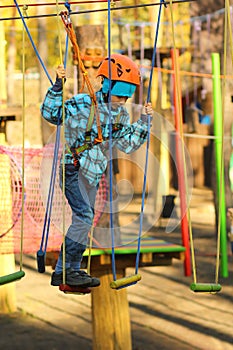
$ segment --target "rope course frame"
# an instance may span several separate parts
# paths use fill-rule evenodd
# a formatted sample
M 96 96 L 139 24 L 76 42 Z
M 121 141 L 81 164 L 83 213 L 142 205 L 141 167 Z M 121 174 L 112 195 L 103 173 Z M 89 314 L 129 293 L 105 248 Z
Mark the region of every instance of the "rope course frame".
M 109 9 L 90 10 L 84 11 L 78 11 L 69 13 L 69 15 L 88 13 L 93 12 L 97 12 L 108 11 L 108 13 L 114 10 L 119 10 L 139 7 L 143 7 L 161 5 L 170 5 L 172 8 L 172 4 L 196 1 L 196 0 L 171 1 L 165 1 L 161 0 L 160 3 L 147 4 L 130 6 L 124 6 L 116 8 L 112 7 L 112 5 L 107 7 Z M 212 292 L 221 290 L 221 286 L 217 285 L 217 287 L 212 286 L 215 284 L 210 284 L 209 287 L 202 283 L 202 287 L 198 288 L 197 283 L 193 283 L 190 287 L 193 291 L 208 291 Z M 49 14 L 47 15 L 25 16 L 26 19 L 35 18 L 48 17 L 57 16 L 57 14 Z M 115 283 L 114 289 L 119 289 L 124 287 L 124 281 L 120 281 L 120 283 Z M 136 280 L 130 276 L 132 281 L 129 284 L 133 284 L 142 278 L 137 276 L 137 267 L 135 271 Z M 94 1 L 77 1 L 69 2 L 69 4 L 74 4 L 91 3 Z M 212 74 L 190 73 L 190 75 L 193 75 L 209 77 L 212 78 Z M 0 18 L 0 21 L 4 20 L 23 19 L 22 17 L 11 17 L 7 18 Z M 49 6 L 55 4 L 49 3 L 47 4 L 30 4 L 25 6 L 40 6 L 45 5 Z M 14 5 L 1 5 L 0 8 L 14 8 Z M 166 69 L 157 68 L 157 70 L 162 71 L 171 72 L 171 75 L 175 73 Z M 103 0 L 96 0 L 94 2 L 99 3 L 104 3 L 108 2 L 109 5 L 109 1 Z M 227 78 L 232 79 L 233 76 L 228 76 L 224 75 L 220 78 Z M 184 74 L 190 72 L 179 72 L 179 74 Z M 62 5 L 66 5 L 60 2 L 56 4 Z M 26 5 L 18 5 L 20 8 Z M 154 68 L 152 66 L 151 75 Z M 1 284 L 1 276 L 0 278 L 0 286 Z M 141 217 L 140 219 L 140 226 L 141 224 Z M 141 210 L 143 211 L 143 207 Z M 120 1 L 116 0 L 114 1 Z M 62 16 L 62 14 L 59 15 Z M 149 121 L 148 124 L 149 126 Z M 149 128 L 148 131 L 149 133 Z M 138 255 L 137 258 L 138 260 Z
M 63 2 L 58 2 L 57 4 L 55 3 L 37 3 L 29 4 L 31 3 L 24 5 L 25 4 L 18 4 L 19 7 L 23 7 L 26 6 L 27 8 L 29 7 L 33 7 L 46 6 L 44 7 L 54 6 L 54 7 L 58 5 L 65 5 L 65 3 Z M 93 0 L 95 1 L 89 0 L 85 0 L 81 1 L 69 1 L 70 6 L 71 5 L 77 4 L 95 3 L 105 3 L 108 1 L 106 0 Z M 16 6 L 14 5 L 0 5 L 0 9 L 3 8 L 13 8 Z M 114 0 L 114 2 L 121 1 L 119 0 Z
M 129 6 L 113 7 L 110 8 L 110 11 L 127 10 L 127 9 L 140 8 L 155 6 L 159 6 L 161 4 L 159 3 L 152 3 L 150 4 L 142 4 Z M 70 15 L 74 15 L 99 12 L 106 12 L 109 10 L 106 8 L 102 9 L 94 10 L 72 11 L 70 14 Z M 37 15 L 30 15 L 25 18 L 29 19 L 42 18 L 51 17 L 55 17 L 58 15 L 55 13 L 51 14 Z M 193 2 L 197 0 L 173 0 L 172 3 L 173 4 L 178 4 L 180 3 Z M 22 18 L 20 17 L 7 17 L 5 18 L 0 18 L 0 21 L 9 20 L 19 20 Z M 168 5 L 170 4 L 169 1 L 164 1 L 164 5 Z

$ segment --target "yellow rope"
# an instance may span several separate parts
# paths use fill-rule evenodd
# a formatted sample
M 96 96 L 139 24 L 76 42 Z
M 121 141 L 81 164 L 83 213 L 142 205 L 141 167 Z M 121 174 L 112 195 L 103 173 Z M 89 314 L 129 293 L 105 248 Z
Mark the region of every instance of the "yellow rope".
M 228 27 L 229 27 L 228 29 L 230 45 L 231 54 L 232 64 L 233 67 L 233 43 L 232 32 L 231 15 L 231 11 L 230 7 L 229 0 L 226 0 L 225 9 L 226 9 L 225 13 L 226 13 L 225 17 L 225 21 L 229 22 L 228 23 Z M 227 21 L 226 19 L 227 16 Z
M 62 179 L 63 177 L 62 186 L 62 214 L 63 222 L 62 226 L 63 238 L 63 249 L 62 253 L 63 259 L 62 258 L 63 272 L 63 284 L 65 284 L 66 277 L 65 274 L 65 233 L 66 229 L 65 222 L 65 160 L 65 115 L 64 94 L 64 79 L 62 79 L 62 122 L 63 126 L 62 131 L 62 143 L 63 147 L 62 152 L 62 157 L 63 161 L 62 168 Z M 58 0 L 56 0 L 56 9 L 57 17 L 56 15 L 57 23 L 58 34 L 59 46 L 59 51 L 60 61 L 61 65 L 63 63 L 62 50 L 61 33 L 60 26 L 59 5 Z
M 25 29 L 23 25 L 22 36 L 22 71 L 23 76 L 22 83 L 22 193 L 21 204 L 22 208 L 21 217 L 21 225 L 20 234 L 21 238 L 20 245 L 20 271 L 22 271 L 23 267 L 23 247 L 24 227 L 24 211 L 25 207 L 24 207 L 25 185 L 25 117 L 26 99 L 26 95 L 25 90 L 26 92 L 25 83 L 25 55 L 26 57 L 25 50 Z M 27 7 L 23 7 L 24 13 L 25 14 Z
M 94 228 L 94 224 L 93 223 L 90 231 L 90 242 L 88 254 L 87 272 L 89 274 L 90 274 L 91 260 L 91 254 L 93 239 Z

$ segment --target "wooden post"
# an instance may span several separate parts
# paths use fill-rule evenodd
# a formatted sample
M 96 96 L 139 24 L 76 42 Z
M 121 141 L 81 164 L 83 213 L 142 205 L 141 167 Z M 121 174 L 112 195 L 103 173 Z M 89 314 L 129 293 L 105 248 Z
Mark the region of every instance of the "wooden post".
M 93 288 L 92 293 L 92 313 L 93 335 L 93 350 L 132 350 L 132 347 L 130 320 L 129 308 L 127 296 L 127 288 L 119 290 L 114 290 L 110 288 L 110 283 L 112 280 L 112 273 L 110 269 L 99 276 L 102 285 L 98 288 Z M 116 276 L 119 278 L 125 276 L 124 270 L 121 275 Z

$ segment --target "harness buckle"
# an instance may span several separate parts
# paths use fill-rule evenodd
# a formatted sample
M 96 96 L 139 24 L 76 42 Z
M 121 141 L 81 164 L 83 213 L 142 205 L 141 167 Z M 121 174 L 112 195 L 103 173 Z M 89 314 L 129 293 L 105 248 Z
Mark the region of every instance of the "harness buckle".
M 72 26 L 72 24 L 70 16 L 67 11 L 61 11 L 60 14 L 62 20 L 67 30 L 69 30 Z
M 88 131 L 88 129 L 85 133 L 85 144 L 87 145 L 88 149 L 91 149 L 92 148 L 94 144 L 91 139 L 91 131 Z

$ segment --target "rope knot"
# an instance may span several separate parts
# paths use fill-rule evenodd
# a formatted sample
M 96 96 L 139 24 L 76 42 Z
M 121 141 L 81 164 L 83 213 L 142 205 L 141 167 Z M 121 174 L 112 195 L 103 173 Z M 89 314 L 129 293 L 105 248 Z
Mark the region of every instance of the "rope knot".
M 64 4 L 70 14 L 72 12 L 71 7 L 71 6 L 67 0 L 65 3 L 66 4 Z
M 167 8 L 167 2 L 166 4 L 165 0 L 161 0 L 161 1 L 164 5 L 165 8 Z

